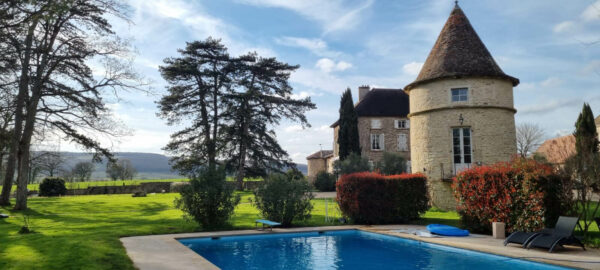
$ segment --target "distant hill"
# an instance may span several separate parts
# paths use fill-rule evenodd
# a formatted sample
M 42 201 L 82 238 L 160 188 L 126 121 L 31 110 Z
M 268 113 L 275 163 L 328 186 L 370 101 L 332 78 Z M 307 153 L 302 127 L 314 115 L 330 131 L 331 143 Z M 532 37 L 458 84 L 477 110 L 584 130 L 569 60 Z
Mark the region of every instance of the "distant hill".
M 122 152 L 116 152 L 114 156 L 118 159 L 129 159 L 138 172 L 137 179 L 160 179 L 183 178 L 176 172 L 174 172 L 169 164 L 169 157 L 160 154 L 148 153 Z M 69 169 L 79 162 L 92 160 L 92 154 L 87 153 L 65 152 L 60 153 L 65 160 L 64 168 Z M 106 179 L 105 169 L 106 167 L 106 159 L 101 163 L 96 164 L 96 169 L 92 176 L 92 180 L 99 180 Z M 307 164 L 296 164 L 299 170 L 306 175 L 307 173 Z

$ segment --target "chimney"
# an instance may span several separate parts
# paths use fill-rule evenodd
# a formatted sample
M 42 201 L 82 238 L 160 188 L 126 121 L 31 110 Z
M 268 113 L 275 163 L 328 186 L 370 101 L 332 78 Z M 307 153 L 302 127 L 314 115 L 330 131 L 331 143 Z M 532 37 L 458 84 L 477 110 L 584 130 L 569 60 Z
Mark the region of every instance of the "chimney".
M 358 91 L 358 101 L 360 102 L 367 94 L 370 90 L 370 86 L 366 85 L 362 85 L 364 86 L 359 86 Z

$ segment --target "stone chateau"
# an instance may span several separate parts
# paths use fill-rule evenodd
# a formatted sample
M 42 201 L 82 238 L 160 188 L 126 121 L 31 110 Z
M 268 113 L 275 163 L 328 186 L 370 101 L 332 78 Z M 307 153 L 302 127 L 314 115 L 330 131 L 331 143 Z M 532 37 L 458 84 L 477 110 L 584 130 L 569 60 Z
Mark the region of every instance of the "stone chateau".
M 443 209 L 455 208 L 455 203 L 450 186 L 452 177 L 458 172 L 470 167 L 510 160 L 516 153 L 516 141 L 513 98 L 513 87 L 519 84 L 518 79 L 505 74 L 495 61 L 475 31 L 460 7 L 456 4 L 415 81 L 400 89 L 370 89 L 366 87 L 359 87 L 359 100 L 355 107 L 359 117 L 359 137 L 363 156 L 374 162 L 378 161 L 386 150 L 401 154 L 409 161 L 412 172 L 427 174 L 432 204 Z M 331 165 L 337 158 L 338 149 L 336 145 L 338 125 L 334 122 L 334 151 L 319 151 L 307 157 L 310 178 L 321 170 L 332 171 Z

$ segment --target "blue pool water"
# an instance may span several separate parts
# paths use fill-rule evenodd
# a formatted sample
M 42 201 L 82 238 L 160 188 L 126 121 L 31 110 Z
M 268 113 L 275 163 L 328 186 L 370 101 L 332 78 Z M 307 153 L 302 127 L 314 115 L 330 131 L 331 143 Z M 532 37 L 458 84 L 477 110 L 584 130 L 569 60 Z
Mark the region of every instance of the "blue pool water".
M 527 261 L 422 242 L 386 235 L 355 230 L 346 230 L 342 231 L 331 231 L 320 234 L 316 232 L 237 236 L 229 236 L 216 239 L 207 238 L 179 239 L 180 242 L 222 269 L 259 269 L 263 270 L 276 269 L 294 270 L 299 269 L 457 269 L 508 269 L 512 270 L 523 269 L 569 269 L 556 266 Z

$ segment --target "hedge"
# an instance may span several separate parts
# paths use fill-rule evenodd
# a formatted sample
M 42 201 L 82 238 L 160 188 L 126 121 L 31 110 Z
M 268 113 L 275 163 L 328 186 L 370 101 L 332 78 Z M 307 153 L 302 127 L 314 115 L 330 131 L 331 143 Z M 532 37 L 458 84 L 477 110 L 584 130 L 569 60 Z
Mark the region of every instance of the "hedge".
M 344 215 L 357 224 L 383 224 L 402 223 L 407 221 L 416 219 L 428 209 L 428 196 L 425 176 L 421 174 L 405 174 L 385 176 L 377 173 L 365 172 L 344 175 L 339 179 L 336 185 L 337 189 L 337 199 L 340 209 Z
M 461 172 L 454 178 L 453 183 L 454 194 L 458 202 L 458 211 L 464 226 L 476 232 L 491 233 L 491 223 L 497 221 L 506 223 L 507 232 L 518 231 L 535 231 L 547 227 L 554 227 L 555 223 L 560 215 L 568 214 L 573 206 L 573 202 L 570 181 L 569 177 L 556 174 L 551 166 L 540 163 L 534 160 L 517 158 L 510 162 L 499 163 L 489 166 L 480 166 Z

